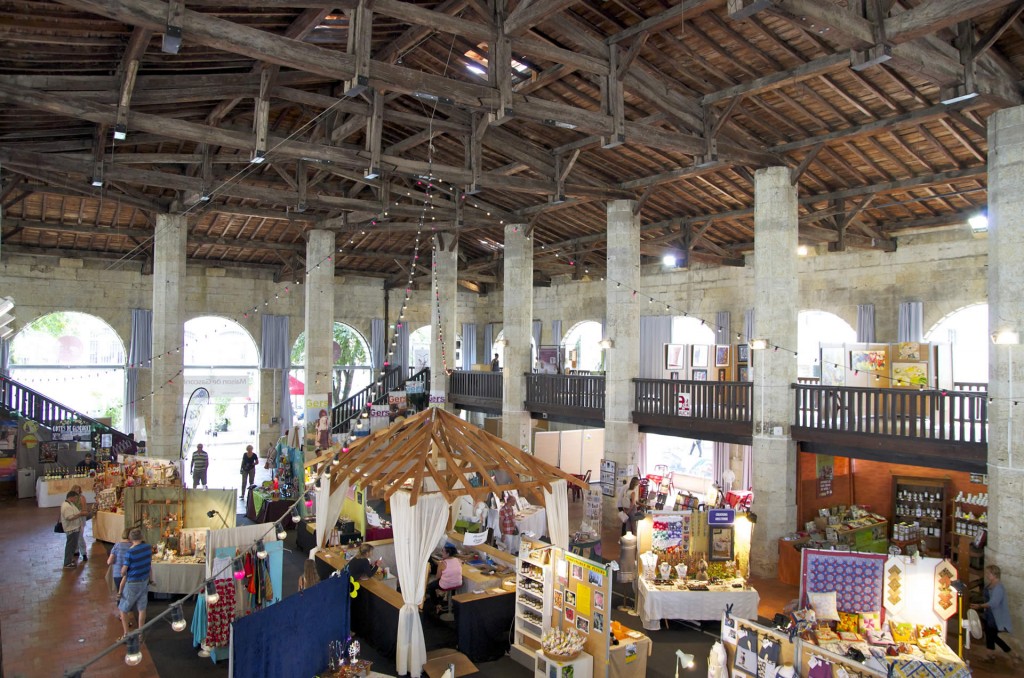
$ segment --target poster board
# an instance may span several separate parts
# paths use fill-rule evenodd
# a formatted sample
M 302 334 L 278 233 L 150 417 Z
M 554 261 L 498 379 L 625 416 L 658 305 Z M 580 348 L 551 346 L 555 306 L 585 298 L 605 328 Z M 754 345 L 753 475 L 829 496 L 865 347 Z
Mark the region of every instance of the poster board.
M 605 496 L 614 496 L 616 488 L 616 473 L 617 465 L 615 461 L 611 460 L 601 460 L 601 470 L 600 479 L 602 494 Z
M 572 627 L 585 637 L 584 651 L 593 657 L 595 677 L 608 675 L 612 597 L 611 592 L 612 573 L 605 566 L 568 552 L 562 552 L 563 565 L 558 566 L 555 593 L 561 592 L 563 608 L 553 622 L 567 632 Z

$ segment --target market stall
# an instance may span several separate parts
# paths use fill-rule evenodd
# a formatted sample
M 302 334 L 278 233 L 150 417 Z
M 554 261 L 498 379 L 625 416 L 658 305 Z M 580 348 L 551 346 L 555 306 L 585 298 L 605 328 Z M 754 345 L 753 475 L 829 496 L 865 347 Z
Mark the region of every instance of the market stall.
M 423 599 L 426 583 L 427 561 L 448 527 L 452 505 L 458 496 L 469 494 L 477 502 L 514 490 L 522 496 L 531 496 L 544 506 L 548 533 L 568 547 L 567 484 L 582 485 L 578 480 L 439 408 L 430 408 L 353 443 L 343 455 L 340 449 L 323 461 L 318 472 L 329 474 L 330 482 L 317 493 L 317 536 L 320 549 L 326 544 L 329 527 L 323 516 L 341 516 L 342 506 L 350 491 L 386 500 L 394 533 L 396 571 L 401 583 L 401 600 L 396 629 L 396 666 L 399 673 L 420 676 L 427 660 L 418 608 Z M 500 469 L 502 480 L 495 479 Z
M 59 507 L 65 500 L 67 494 L 74 485 L 81 486 L 87 503 L 95 503 L 96 499 L 95 494 L 92 490 L 92 479 L 84 474 L 80 476 L 68 477 L 37 477 L 36 482 L 36 494 L 37 506 L 41 508 Z

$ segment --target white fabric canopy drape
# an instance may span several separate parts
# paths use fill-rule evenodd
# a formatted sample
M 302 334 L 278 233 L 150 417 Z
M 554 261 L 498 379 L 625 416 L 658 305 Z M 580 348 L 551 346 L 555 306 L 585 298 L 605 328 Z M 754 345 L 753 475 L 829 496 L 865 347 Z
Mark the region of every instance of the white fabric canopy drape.
M 567 481 L 563 478 L 550 483 L 552 491 L 543 490 L 545 504 L 548 534 L 553 545 L 564 550 L 569 549 L 568 502 Z
M 316 546 L 310 552 L 311 559 L 315 556 L 316 552 L 325 546 L 328 535 L 338 519 L 349 485 L 348 481 L 343 482 L 341 486 L 332 491 L 329 489 L 330 485 L 329 474 L 325 474 L 321 490 L 317 492 Z
M 402 587 L 403 605 L 399 614 L 396 657 L 396 671 L 398 675 L 421 676 L 426 658 L 425 644 L 418 606 L 424 595 L 428 570 L 425 566 L 432 552 L 444 533 L 451 507 L 440 494 L 419 495 L 416 505 L 410 505 L 410 492 L 397 490 L 390 499 L 396 564 Z

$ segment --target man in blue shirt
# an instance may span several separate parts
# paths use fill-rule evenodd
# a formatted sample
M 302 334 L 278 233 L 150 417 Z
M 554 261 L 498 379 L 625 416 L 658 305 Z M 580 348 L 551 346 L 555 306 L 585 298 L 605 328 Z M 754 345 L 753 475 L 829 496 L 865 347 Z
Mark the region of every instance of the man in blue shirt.
M 120 610 L 123 629 L 126 636 L 129 631 L 128 613 L 138 611 L 139 628 L 144 627 L 148 598 L 148 588 L 152 580 L 152 547 L 144 542 L 141 529 L 133 528 L 128 535 L 132 545 L 128 550 L 122 567 L 118 609 Z

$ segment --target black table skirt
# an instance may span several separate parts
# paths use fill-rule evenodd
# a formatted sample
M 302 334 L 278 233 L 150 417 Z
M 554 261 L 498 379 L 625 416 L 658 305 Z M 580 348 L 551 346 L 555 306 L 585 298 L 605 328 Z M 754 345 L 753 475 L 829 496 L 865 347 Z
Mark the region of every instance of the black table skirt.
M 383 655 L 393 660 L 396 655 L 399 610 L 367 589 L 361 587 L 351 605 L 351 628 L 354 634 L 368 642 Z
M 498 660 L 506 654 L 510 646 L 510 630 L 513 624 L 515 607 L 515 594 L 487 596 L 464 602 L 454 601 L 453 606 L 456 619 L 458 650 L 467 656 L 472 662 L 486 662 Z
M 268 500 L 263 503 L 261 510 L 258 515 L 255 509 L 254 500 L 251 494 L 247 497 L 246 517 L 255 523 L 270 523 L 275 522 L 280 518 L 289 512 L 292 502 L 289 500 Z M 290 530 L 295 528 L 295 524 L 289 519 L 282 522 L 285 529 Z

